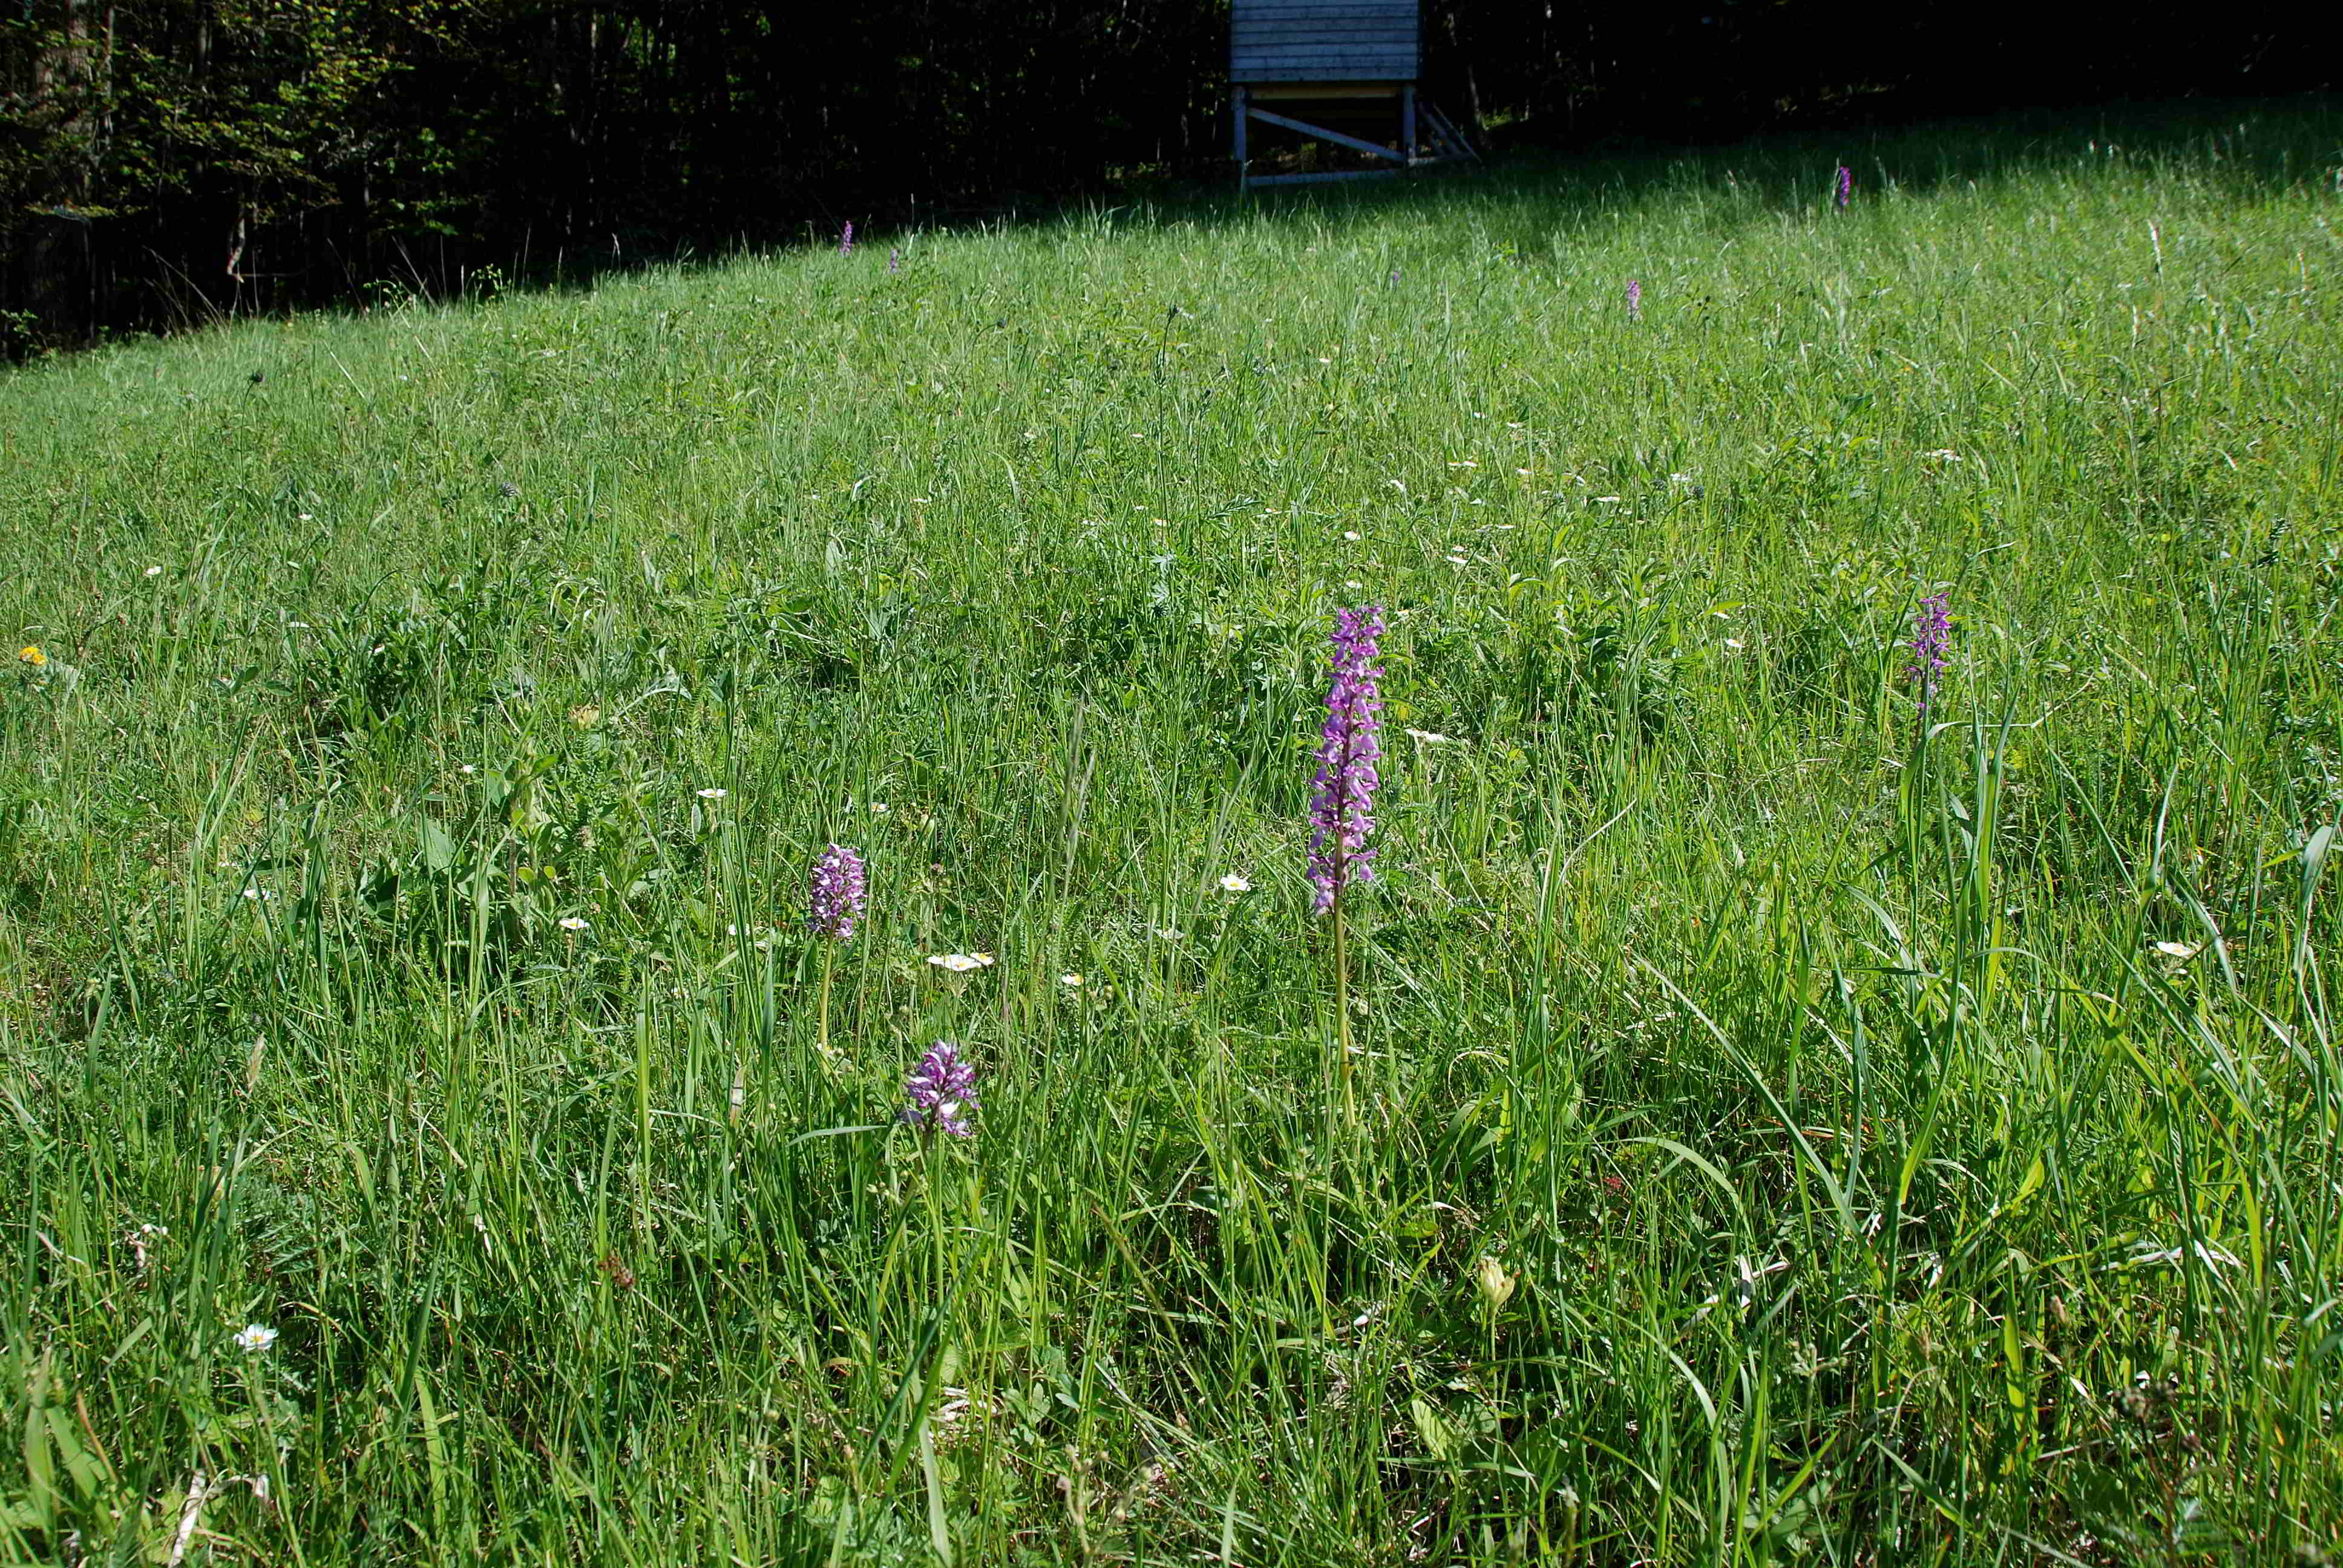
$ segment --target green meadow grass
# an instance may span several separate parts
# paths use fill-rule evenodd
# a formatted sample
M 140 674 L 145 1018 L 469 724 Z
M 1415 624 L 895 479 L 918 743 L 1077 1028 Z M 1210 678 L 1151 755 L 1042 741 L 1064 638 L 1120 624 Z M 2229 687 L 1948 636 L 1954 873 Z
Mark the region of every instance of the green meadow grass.
M 1071 216 L 1009 229 L 868 243 L 122 347 L 1 378 L 0 960 L 0 1555 L 52 1563 L 2320 1563 L 2343 1548 L 2343 1078 L 2328 980 L 2343 759 L 2338 457 L 2343 456 L 2343 115 L 2318 102 L 2006 130 L 1951 126 L 1865 145 L 1847 212 L 1826 201 L 1836 149 L 1787 145 Z M 1301 871 L 1332 608 L 1388 607 L 1380 873 L 1351 926 L 1356 1118 L 1335 1088 L 1329 940 Z M 931 1145 L 892 1120 L 906 1070 L 940 1038 L 982 1066 L 977 1137 Z M 834 950 L 802 932 L 806 869 L 832 840 L 869 855 L 869 920 Z M 1949 667 L 1924 722 L 1906 668 L 1916 600 L 1943 589 L 1955 617 Z

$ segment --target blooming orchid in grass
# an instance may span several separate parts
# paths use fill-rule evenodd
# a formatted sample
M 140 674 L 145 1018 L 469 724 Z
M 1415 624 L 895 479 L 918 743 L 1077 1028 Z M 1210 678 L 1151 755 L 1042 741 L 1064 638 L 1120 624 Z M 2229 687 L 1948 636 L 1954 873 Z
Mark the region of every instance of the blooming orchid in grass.
M 960 1139 L 972 1137 L 975 1130 L 966 1120 L 967 1113 L 980 1108 L 975 1090 L 976 1069 L 960 1056 L 957 1043 L 942 1040 L 930 1048 L 910 1071 L 905 1081 L 905 1102 L 899 1119 L 912 1125 L 933 1129 Z
M 1375 663 L 1384 623 L 1380 607 L 1338 609 L 1332 638 L 1332 678 L 1317 759 L 1311 812 L 1312 829 L 1307 873 L 1316 890 L 1315 910 L 1322 914 L 1332 910 L 1342 889 L 1352 882 L 1372 880 L 1373 850 L 1364 843 L 1375 826 L 1371 812 L 1373 793 L 1379 785 L 1380 668 Z

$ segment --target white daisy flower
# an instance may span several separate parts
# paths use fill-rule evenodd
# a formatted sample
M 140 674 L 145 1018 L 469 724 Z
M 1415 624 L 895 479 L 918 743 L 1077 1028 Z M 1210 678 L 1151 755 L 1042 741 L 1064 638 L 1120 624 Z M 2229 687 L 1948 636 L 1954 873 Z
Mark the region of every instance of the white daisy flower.
M 1240 874 L 1231 873 L 1219 879 L 1219 886 L 1224 891 L 1234 894 L 1239 894 L 1250 891 L 1252 886 L 1249 880 Z
M 1079 988 L 1084 984 L 1085 977 L 1078 972 L 1067 972 L 1061 975 L 1060 980 L 1061 984 L 1070 988 Z
M 697 791 L 698 796 L 704 799 L 716 800 L 725 799 L 729 790 L 720 787 L 702 788 Z
M 579 932 L 588 929 L 589 923 L 584 919 L 574 915 L 561 918 L 558 923 L 560 929 L 572 932 Z
M 949 953 L 930 956 L 926 961 L 954 974 L 964 974 L 983 967 L 986 960 L 963 953 Z
M 234 1335 L 234 1344 L 248 1354 L 256 1354 L 268 1351 L 278 1338 L 278 1330 L 252 1322 Z

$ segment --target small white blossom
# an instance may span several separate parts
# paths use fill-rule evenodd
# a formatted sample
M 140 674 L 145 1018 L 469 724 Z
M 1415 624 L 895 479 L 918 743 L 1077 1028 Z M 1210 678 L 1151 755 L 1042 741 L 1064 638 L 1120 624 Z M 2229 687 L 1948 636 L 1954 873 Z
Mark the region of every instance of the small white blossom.
M 700 799 L 712 800 L 721 799 L 727 797 L 728 790 L 720 787 L 701 788 L 697 793 Z
M 234 1335 L 234 1342 L 237 1348 L 249 1354 L 256 1354 L 268 1351 L 278 1338 L 278 1330 L 252 1322 Z
M 1219 879 L 1219 886 L 1224 891 L 1234 894 L 1240 894 L 1252 890 L 1252 884 L 1243 876 L 1234 873 L 1230 873 Z
M 1060 976 L 1061 984 L 1071 988 L 1078 988 L 1083 985 L 1085 977 L 1078 972 L 1066 972 Z
M 588 923 L 584 918 L 573 915 L 561 918 L 558 923 L 559 928 L 567 931 L 578 932 L 588 929 Z
M 954 974 L 964 974 L 983 967 L 990 960 L 962 953 L 949 953 L 930 956 L 926 961 Z
M 145 571 L 144 576 L 150 578 L 162 574 L 164 568 L 158 564 L 147 567 Z

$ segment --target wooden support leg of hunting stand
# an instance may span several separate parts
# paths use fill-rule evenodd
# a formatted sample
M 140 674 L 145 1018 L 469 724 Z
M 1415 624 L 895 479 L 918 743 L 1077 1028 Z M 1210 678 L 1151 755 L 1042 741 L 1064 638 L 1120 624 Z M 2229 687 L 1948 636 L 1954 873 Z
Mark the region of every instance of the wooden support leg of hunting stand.
M 1238 170 L 1241 192 L 1246 188 L 1248 181 L 1248 127 L 1249 91 L 1245 85 L 1238 85 L 1233 89 L 1234 139 L 1233 153 Z

